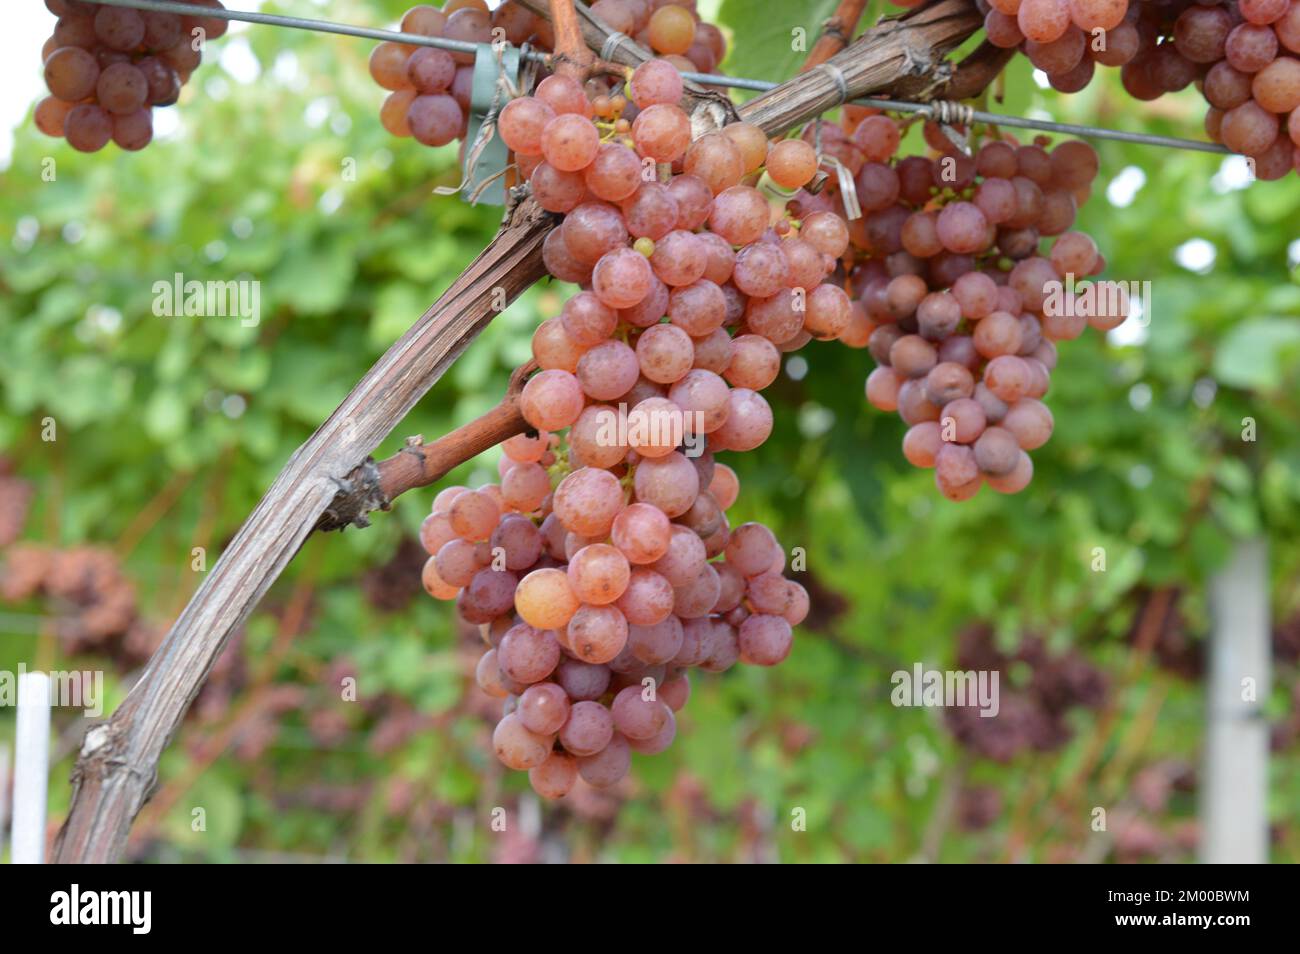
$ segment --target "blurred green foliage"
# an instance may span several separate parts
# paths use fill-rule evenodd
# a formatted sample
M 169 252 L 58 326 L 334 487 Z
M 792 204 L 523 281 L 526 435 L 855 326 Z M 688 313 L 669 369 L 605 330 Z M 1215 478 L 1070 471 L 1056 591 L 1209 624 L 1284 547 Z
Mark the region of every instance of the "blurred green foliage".
M 1050 844 L 1086 841 L 1086 806 L 1116 802 L 1139 767 L 1171 758 L 1196 762 L 1204 717 L 1200 687 L 1148 666 L 1116 692 L 1116 716 L 1099 743 L 1119 775 L 1088 778 L 1075 818 L 1056 811 L 1097 732 L 1088 715 L 1065 750 L 997 765 L 964 758 L 932 711 L 891 707 L 889 673 L 916 663 L 951 665 L 957 630 L 974 619 L 990 621 L 1007 645 L 1032 632 L 1056 646 L 1077 645 L 1114 675 L 1127 669 L 1135 587 L 1181 586 L 1192 633 L 1204 631 L 1203 583 L 1239 536 L 1268 535 L 1279 619 L 1299 611 L 1300 435 L 1296 398 L 1300 329 L 1300 180 L 1229 186 L 1222 157 L 1105 142 L 1096 193 L 1079 218 L 1108 258 L 1108 277 L 1151 282 L 1153 298 L 1141 342 L 1119 345 L 1093 333 L 1064 346 L 1049 398 L 1057 433 L 1035 456 L 1036 479 L 1023 494 L 950 504 L 900 456 L 901 422 L 864 404 L 869 355 L 837 344 L 810 344 L 771 390 L 777 429 L 765 447 L 734 460 L 743 488 L 731 518 L 769 521 L 787 546 L 805 548 L 820 601 L 784 666 L 696 679 L 672 750 L 634 763 L 635 787 L 625 802 L 542 809 L 540 834 L 491 832 L 492 807 L 514 806 L 528 787 L 490 756 L 488 702 L 465 675 L 474 658 L 448 607 L 409 592 L 388 610 L 376 589 L 411 589 L 420 560 L 389 561 L 427 513 L 433 490 L 408 494 L 369 530 L 311 539 L 243 635 L 233 675 L 175 739 L 162 764 L 163 812 L 142 815 L 141 857 L 213 861 L 302 856 L 374 860 L 502 860 L 513 857 L 808 861 L 1051 858 Z M 115 544 L 143 529 L 126 562 L 144 617 L 163 627 L 197 585 L 190 548 L 220 551 L 294 449 L 492 236 L 500 211 L 431 194 L 458 178 L 456 151 L 391 139 L 377 121 L 381 93 L 367 76 L 365 41 L 256 27 L 219 40 L 176 106 L 180 129 L 138 154 L 79 155 L 23 124 L 0 196 L 0 450 L 38 490 L 25 538 L 54 545 Z M 528 356 L 531 328 L 560 309 L 564 288 L 542 284 L 501 315 L 375 454 L 388 455 L 410 434 L 438 435 L 496 403 L 510 369 Z M 1125 98 L 1111 70 L 1073 98 L 1039 89 L 1022 59 L 1008 70 L 1000 111 L 1197 137 L 1203 106 L 1194 90 L 1148 105 Z M 726 0 L 719 15 L 736 48 L 724 71 L 776 79 L 800 61 L 781 52 L 793 25 L 815 32 L 834 4 Z M 153 317 L 152 285 L 178 272 L 199 280 L 247 277 L 262 282 L 262 321 Z M 35 602 L 0 614 L 0 665 L 94 666 L 96 657 L 68 659 Z M 999 789 L 1004 807 L 987 831 L 966 836 L 944 821 L 945 793 L 964 779 Z M 269 3 L 263 7 L 368 24 L 394 20 L 405 4 L 343 0 L 329 4 Z M 1288 823 L 1300 794 L 1295 752 L 1274 762 L 1273 817 Z M 61 712 L 58 778 L 66 778 L 79 730 Z M 495 451 L 454 473 L 456 483 L 495 479 Z M 267 687 L 297 687 L 291 706 L 269 719 Z M 1297 860 L 1300 832 L 1280 827 L 1276 860 Z M 1207 243 L 1214 259 L 1199 271 L 1184 267 L 1188 242 Z M 1271 707 L 1282 713 L 1297 674 L 1283 668 Z M 256 61 L 257 78 L 242 83 L 218 62 Z M 355 674 L 361 706 L 339 700 L 338 680 Z M 114 705 L 138 671 L 109 672 Z M 165 511 L 140 520 L 171 486 L 176 499 Z M 55 782 L 50 801 L 57 818 L 68 788 Z M 45 417 L 57 422 L 57 442 L 40 440 Z M 206 809 L 206 831 L 192 831 L 193 807 Z M 41 179 L 44 157 L 56 160 L 56 181 Z M 1106 548 L 1106 572 L 1093 571 L 1094 548 Z M 807 831 L 790 830 L 794 810 L 806 811 Z M 1241 440 L 1246 418 L 1256 421 L 1257 441 Z

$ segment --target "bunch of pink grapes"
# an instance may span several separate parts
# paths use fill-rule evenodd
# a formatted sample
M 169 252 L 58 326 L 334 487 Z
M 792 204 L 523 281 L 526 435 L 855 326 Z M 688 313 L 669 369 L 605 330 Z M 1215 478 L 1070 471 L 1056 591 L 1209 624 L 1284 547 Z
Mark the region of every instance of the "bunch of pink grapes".
M 1300 168 L 1300 0 L 1178 0 L 1130 3 L 1120 0 L 991 0 L 985 23 L 989 42 L 1005 48 L 1019 47 L 1059 91 L 1075 92 L 1087 86 L 1097 64 L 1120 67 L 1123 86 L 1132 97 L 1146 101 L 1196 85 L 1209 105 L 1204 122 L 1210 139 L 1252 159 L 1255 177 L 1272 181 Z
M 820 132 L 823 148 L 851 170 L 863 216 L 849 223 L 851 253 L 839 277 L 855 298 L 847 345 L 868 348 L 878 366 L 866 380 L 866 399 L 880 410 L 896 411 L 909 428 L 903 439 L 903 454 L 915 466 L 934 469 L 939 492 L 953 501 L 971 498 L 985 485 L 1003 494 L 1021 491 L 1033 477 L 1029 452 L 1047 442 L 1054 420 L 1043 400 L 1057 359 L 1057 342 L 1077 338 L 1088 325 L 1105 332 L 1125 320 L 1129 304 L 1122 287 L 1080 306 L 1069 283 L 1098 275 L 1106 266 L 1092 238 L 1071 227 L 1098 171 L 1098 156 L 1088 144 L 1067 140 L 1049 151 L 1045 139 L 1022 145 L 1009 138 L 987 140 L 968 157 L 933 125 L 925 130 L 931 154 L 897 157 L 901 133 L 894 119 L 853 110 L 843 126 L 824 123 Z M 843 195 L 833 188 L 816 195 L 798 194 L 799 212 L 843 213 Z
M 782 352 L 842 335 L 854 320 L 847 292 L 827 280 L 850 243 L 845 222 L 832 212 L 812 213 L 796 223 L 755 186 L 764 175 L 784 189 L 800 189 L 817 175 L 817 155 L 802 139 L 773 142 L 757 127 L 739 123 L 693 140 L 678 69 L 659 58 L 640 66 L 614 95 L 638 110 L 634 121 L 602 120 L 579 82 L 553 75 L 503 109 L 498 127 L 542 207 L 564 217 L 543 245 L 548 272 L 581 288 L 533 334 L 533 354 L 540 369 L 524 386 L 519 408 L 532 430 L 505 443 L 499 485 L 442 491 L 424 525 L 425 586 L 435 598 L 456 599 L 462 617 L 482 625 L 489 647 L 477 669 L 480 686 L 507 701 L 493 742 L 506 766 L 527 771 L 536 792 L 562 798 L 579 779 L 594 787 L 613 785 L 627 773 L 631 752 L 656 753 L 670 745 L 690 689 L 688 669 L 722 672 L 739 661 L 771 667 L 785 659 L 810 604 L 805 588 L 785 575 L 786 553 L 771 531 L 757 522 L 732 526 L 727 514 L 739 495 L 738 477 L 716 454 L 754 450 L 772 433 L 773 412 L 761 393 L 779 376 Z
M 374 81 L 390 92 L 380 109 L 381 124 L 394 136 L 411 137 L 428 146 L 442 146 L 465 137 L 471 105 L 474 55 L 395 42 L 384 42 L 375 47 L 368 64 Z M 712 72 L 726 53 L 725 39 L 715 26 L 700 22 L 693 3 L 657 0 L 599 0 L 590 9 L 612 29 L 634 37 L 680 70 Z M 449 0 L 443 8 L 422 4 L 407 11 L 400 23 L 400 32 L 477 43 L 505 42 L 547 51 L 554 48 L 553 26 L 521 5 L 508 0 L 492 11 L 483 0 Z M 616 118 L 610 104 L 610 83 L 601 77 L 589 80 L 584 89 L 601 116 Z
M 153 138 L 152 108 L 176 103 L 182 86 L 201 62 L 202 42 L 222 36 L 228 27 L 227 20 L 205 16 L 143 11 L 76 0 L 45 0 L 46 6 L 58 19 L 53 33 L 42 49 L 45 81 L 51 95 L 38 103 L 34 115 L 35 126 L 46 135 L 65 138 L 75 150 L 95 153 L 111 140 L 126 151 L 142 150 Z M 197 7 L 223 8 L 219 0 L 181 0 Z

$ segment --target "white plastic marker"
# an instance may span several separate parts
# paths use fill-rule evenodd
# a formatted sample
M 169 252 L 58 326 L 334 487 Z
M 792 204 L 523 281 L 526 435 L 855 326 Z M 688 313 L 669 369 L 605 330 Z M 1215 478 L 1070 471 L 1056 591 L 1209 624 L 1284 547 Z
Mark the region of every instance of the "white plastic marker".
M 40 864 L 44 862 L 49 749 L 50 709 L 50 679 L 44 672 L 28 672 L 19 676 L 11 851 L 11 862 L 17 864 Z

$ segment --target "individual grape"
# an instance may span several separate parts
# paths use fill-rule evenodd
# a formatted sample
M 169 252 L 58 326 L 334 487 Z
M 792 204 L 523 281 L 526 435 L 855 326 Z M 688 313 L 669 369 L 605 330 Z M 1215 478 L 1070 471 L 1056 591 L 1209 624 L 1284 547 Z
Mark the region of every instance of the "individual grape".
M 458 595 L 460 588 L 452 585 L 443 580 L 437 571 L 434 557 L 430 556 L 422 570 L 422 584 L 427 592 L 436 599 L 443 600 L 453 599 Z
M 733 350 L 732 359 L 724 375 L 728 383 L 735 387 L 747 388 L 754 391 L 763 390 L 775 380 L 780 370 L 780 351 L 767 339 L 759 335 L 747 334 L 738 336 L 732 342 Z
M 935 465 L 936 479 L 941 487 L 955 488 L 965 486 L 980 476 L 973 450 L 969 447 L 962 444 L 945 442 L 935 455 Z
M 911 379 L 903 382 L 898 391 L 897 408 L 899 415 L 905 423 L 912 425 L 925 421 L 939 420 L 941 410 L 940 406 L 930 401 L 926 393 L 923 379 Z
M 1273 61 L 1277 53 L 1278 44 L 1277 35 L 1270 27 L 1248 23 L 1240 23 L 1231 30 L 1225 42 L 1224 54 L 1228 63 L 1238 70 L 1245 73 L 1254 73 Z
M 656 698 L 647 699 L 643 697 L 644 690 L 637 684 L 623 689 L 615 696 L 611 708 L 611 712 L 614 724 L 618 731 L 630 740 L 644 740 L 652 737 L 661 730 L 669 716 L 670 710 Z
M 596 606 L 604 606 L 615 601 L 626 588 L 630 571 L 629 562 L 619 549 L 608 544 L 596 543 L 581 548 L 571 558 L 567 571 L 571 588 L 582 602 Z M 607 660 L 585 659 L 590 662 L 602 662 Z
M 679 72 L 664 60 L 652 59 L 640 65 L 634 72 L 628 84 L 629 95 L 638 108 L 643 109 L 660 104 L 678 104 L 683 97 L 684 86 Z
M 973 203 L 962 201 L 947 204 L 940 213 L 936 225 L 936 232 L 944 247 L 956 253 L 966 254 L 980 251 L 988 245 L 988 223 L 980 209 Z
M 769 225 L 770 211 L 766 200 L 760 192 L 747 186 L 733 186 L 716 196 L 708 221 L 709 228 L 734 246 L 747 245 L 757 240 Z
M 137 112 L 145 105 L 148 95 L 148 84 L 143 74 L 135 67 L 128 63 L 113 63 L 101 71 L 96 86 L 96 97 L 99 105 L 111 113 L 119 115 Z
M 615 604 L 631 625 L 644 626 L 655 625 L 668 617 L 672 610 L 674 599 L 672 584 L 660 573 L 644 567 L 637 567 L 632 570 L 627 588 Z
M 684 154 L 683 168 L 685 173 L 699 179 L 709 187 L 711 194 L 716 194 L 740 183 L 744 173 L 744 161 L 739 148 L 728 138 L 720 133 L 709 133 L 692 142 Z
M 576 374 L 584 392 L 590 397 L 602 401 L 614 399 L 625 393 L 636 383 L 640 370 L 636 354 L 628 345 L 619 340 L 609 339 L 586 351 L 579 360 Z
M 555 676 L 569 698 L 574 702 L 595 700 L 604 695 L 610 681 L 610 671 L 605 665 L 592 665 L 579 660 L 565 657 L 558 665 Z
M 85 99 L 95 93 L 101 69 L 93 56 L 81 47 L 67 46 L 55 50 L 44 63 L 44 79 L 52 95 L 68 103 L 74 103 Z
M 642 184 L 642 165 L 635 153 L 626 146 L 616 143 L 605 143 L 600 146 L 594 159 L 584 172 L 584 181 L 588 189 L 597 197 L 612 202 L 622 201 L 633 195 Z
M 799 310 L 794 292 L 789 289 L 784 289 L 770 298 L 749 300 L 745 316 L 746 323 L 750 331 L 767 338 L 778 345 L 796 336 L 803 327 L 804 313 Z
M 499 760 L 508 767 L 517 770 L 531 769 L 541 765 L 550 757 L 551 749 L 549 738 L 529 731 L 520 720 L 517 713 L 511 713 L 500 720 L 493 733 L 493 748 Z
M 371 76 L 382 88 L 394 91 L 413 87 L 407 73 L 407 64 L 410 54 L 409 47 L 393 42 L 382 42 L 375 47 L 370 56 L 368 65 Z
M 386 97 L 381 107 L 380 114 L 381 123 L 390 134 L 399 137 L 410 137 L 412 133 L 408 119 L 409 109 L 417 93 L 413 89 L 392 92 Z
M 647 329 L 639 338 L 636 345 L 636 353 L 641 373 L 650 380 L 660 383 L 669 384 L 676 382 L 690 370 L 694 361 L 695 351 L 694 343 L 687 332 L 672 324 L 658 324 Z
M 1080 29 L 1091 33 L 1095 30 L 1111 31 L 1123 22 L 1129 5 L 1128 0 L 1069 0 L 1068 7 L 1070 18 Z
M 682 157 L 691 141 L 691 131 L 689 117 L 676 105 L 658 104 L 647 107 L 638 114 L 632 125 L 633 141 L 638 152 L 658 162 L 672 162 Z
M 736 256 L 733 269 L 732 282 L 744 293 L 752 297 L 770 297 L 788 285 L 789 269 L 786 256 L 779 245 L 760 242 L 744 247 Z
M 646 328 L 658 323 L 666 314 L 669 301 L 668 287 L 651 272 L 649 289 L 644 298 L 634 306 L 619 310 L 619 318 L 632 328 Z
M 579 757 L 595 755 L 610 745 L 614 730 L 614 721 L 608 709 L 594 701 L 583 700 L 572 704 L 568 719 L 560 731 L 559 740 L 568 753 Z
M 1066 0 L 1022 0 L 1016 15 L 1018 27 L 1028 40 L 1043 43 L 1054 41 L 1064 34 L 1070 25 L 1070 10 Z
M 529 769 L 528 775 L 530 784 L 538 795 L 553 800 L 564 798 L 571 790 L 576 781 L 578 773 L 577 760 L 566 752 L 551 752 L 542 764 Z
M 400 22 L 400 28 L 401 32 L 433 37 L 441 36 L 446 23 L 448 14 L 431 5 L 421 4 L 408 10 Z
M 617 477 L 607 471 L 585 466 L 565 476 L 556 489 L 552 501 L 553 511 L 569 531 L 589 536 L 603 536 L 608 533 L 615 517 L 623 505 L 623 492 Z
M 699 479 L 694 467 L 681 453 L 675 451 L 663 457 L 644 459 L 638 464 L 634 478 L 634 490 L 637 500 L 657 508 L 670 518 L 686 513 L 699 491 Z
M 695 38 L 696 24 L 694 17 L 684 8 L 673 5 L 667 5 L 659 8 L 651 15 L 647 29 L 647 37 L 651 46 L 657 53 L 666 55 L 684 53 L 689 50 Z
M 464 7 L 453 10 L 448 6 L 442 11 L 448 15 L 443 28 L 444 38 L 479 44 L 487 44 L 493 42 L 491 15 L 485 11 L 472 7 Z M 457 52 L 452 54 L 456 62 L 470 67 L 474 61 L 474 54 Z
M 800 237 L 831 258 L 838 259 L 846 252 L 849 241 L 848 229 L 843 219 L 833 212 L 815 212 L 805 217 L 800 228 Z
M 879 410 L 893 411 L 898 409 L 898 400 L 901 387 L 905 380 L 900 374 L 890 367 L 881 366 L 875 369 L 870 373 L 866 381 L 866 395 L 869 402 Z
M 740 660 L 752 665 L 772 666 L 780 663 L 788 656 L 792 646 L 792 633 L 790 624 L 782 616 L 760 613 L 748 617 L 738 628 Z
M 739 122 L 725 125 L 722 131 L 741 151 L 745 174 L 749 175 L 758 170 L 766 162 L 769 146 L 768 138 L 765 132 L 757 126 L 747 123 Z
M 700 337 L 711 333 L 722 325 L 726 316 L 726 301 L 721 289 L 711 282 L 702 279 L 684 287 L 674 288 L 669 294 L 667 315 L 671 322 L 693 337 Z
M 619 248 L 606 253 L 597 263 L 592 274 L 592 290 L 600 300 L 611 307 L 619 309 L 631 308 L 640 302 L 650 290 L 653 275 L 651 267 L 644 256 L 629 248 Z
M 675 202 L 676 216 L 673 227 L 690 232 L 700 228 L 706 221 L 713 204 L 713 194 L 708 184 L 696 175 L 682 174 L 674 177 L 665 188 L 668 196 Z M 717 236 L 708 232 L 698 233 L 699 240 L 723 244 L 730 254 L 730 246 Z
M 623 648 L 628 638 L 628 624 L 622 613 L 614 606 L 583 605 L 574 614 L 567 627 L 567 635 L 574 654 L 581 661 L 595 665 L 606 663 L 615 658 Z
M 584 781 L 597 788 L 607 788 L 622 780 L 630 766 L 630 747 L 624 736 L 617 732 L 612 732 L 610 740 L 600 752 L 578 759 L 578 771 Z
M 548 103 L 535 97 L 520 97 L 510 101 L 501 112 L 498 121 L 498 129 L 503 140 L 509 148 L 518 154 L 532 156 L 542 155 L 542 140 L 543 130 L 557 116 Z M 414 54 L 408 66 L 408 76 L 416 59 Z M 444 51 L 431 49 L 426 52 L 436 52 L 448 56 Z M 435 90 L 422 88 L 423 93 Z
M 447 145 L 460 135 L 464 119 L 461 108 L 451 96 L 440 94 L 416 96 L 411 102 L 407 115 L 407 121 L 413 137 L 422 144 L 435 147 Z
M 705 656 L 699 667 L 709 672 L 724 672 L 739 661 L 740 653 L 737 635 L 733 626 L 719 621 L 714 621 L 705 634 L 704 652 Z
M 534 170 L 529 180 L 533 196 L 542 208 L 554 212 L 569 212 L 583 200 L 586 186 L 583 176 L 577 172 L 566 172 L 555 168 L 547 162 L 542 162 Z M 565 281 L 578 281 L 571 274 L 558 272 L 548 264 L 548 271 Z M 555 229 L 551 234 L 556 236 L 556 241 L 561 242 L 561 229 Z M 565 255 L 573 258 L 566 245 Z M 585 266 L 574 258 L 579 269 Z
M 642 754 L 649 755 L 659 754 L 671 746 L 676 734 L 676 721 L 672 711 L 662 703 L 658 703 L 664 706 L 666 717 L 664 724 L 659 731 L 649 738 L 644 740 L 628 739 L 628 745 L 632 750 Z
M 1014 435 L 1003 427 L 991 426 L 984 430 L 974 444 L 973 450 L 978 467 L 985 475 L 1003 476 L 1011 472 L 1015 467 L 1021 450 Z
M 1045 444 L 1050 437 L 1054 426 L 1053 418 L 1049 409 L 1040 401 L 1030 398 L 1024 398 L 1011 403 L 1001 422 L 1001 427 L 1010 432 L 1024 451 L 1033 450 Z
M 145 22 L 139 11 L 126 8 L 104 6 L 99 8 L 94 17 L 94 32 L 99 41 L 110 49 L 129 52 L 140 46 L 145 37 Z
M 421 93 L 439 93 L 449 89 L 455 77 L 456 63 L 447 51 L 429 47 L 421 47 L 411 54 L 407 60 L 406 69 L 408 82 Z M 497 124 L 502 136 L 513 150 L 506 128 L 520 129 L 520 122 L 526 130 L 529 122 L 517 109 L 507 120 L 507 113 L 514 104 L 523 102 L 538 104 L 532 96 L 511 101 L 502 112 Z M 525 107 L 524 113 L 531 112 L 533 129 L 520 133 L 526 137 L 524 141 L 532 145 L 530 150 L 521 150 L 534 155 L 541 153 L 537 143 L 546 120 L 540 118 L 540 109 Z
M 989 475 L 986 479 L 988 486 L 997 492 L 1005 494 L 1017 493 L 1029 484 L 1033 475 L 1033 462 L 1027 453 L 1022 450 L 1014 469 L 1008 474 L 999 476 Z
M 1257 104 L 1272 113 L 1288 113 L 1300 106 L 1300 60 L 1286 57 L 1281 57 L 1268 64 L 1255 74 L 1251 86 L 1251 92 Z
M 984 382 L 992 393 L 1005 403 L 1012 404 L 1025 395 L 1031 383 L 1030 371 L 1023 359 L 1012 355 L 1002 355 L 991 359 L 984 371 Z
M 910 427 L 905 434 L 902 447 L 905 458 L 914 466 L 926 468 L 935 466 L 935 458 L 943 443 L 941 426 L 935 421 L 924 421 Z
M 804 321 L 804 331 L 816 340 L 828 341 L 837 338 L 848 326 L 850 319 L 851 302 L 843 289 L 833 284 L 825 283 L 815 287 L 806 297 Z
M 637 400 L 627 418 L 627 437 L 629 445 L 642 459 L 658 459 L 672 453 L 683 440 L 684 430 L 681 409 L 660 392 L 652 392 L 648 397 L 640 398 L 633 396 L 623 399 L 624 404 L 629 400 Z M 650 387 L 660 387 L 648 381 Z
M 522 620 L 540 630 L 553 630 L 565 627 L 578 608 L 579 601 L 572 591 L 564 571 L 552 568 L 533 570 L 521 580 L 515 595 L 515 607 Z
M 630 234 L 637 237 L 643 237 L 658 241 L 675 228 L 680 213 L 680 209 L 669 187 L 655 181 L 642 182 L 638 189 L 623 205 L 623 211 Z
M 977 401 L 965 397 L 955 399 L 942 407 L 940 422 L 944 440 L 964 444 L 973 443 L 986 426 L 986 419 L 981 406 Z
M 612 524 L 611 539 L 631 564 L 642 565 L 652 563 L 661 558 L 667 550 L 670 537 L 670 523 L 668 517 L 659 508 L 649 504 L 637 502 L 630 505 L 617 516 Z
M 1062 74 L 1074 69 L 1083 60 L 1087 42 L 1084 32 L 1072 24 L 1061 36 L 1051 42 L 1043 43 L 1027 40 L 1023 50 L 1033 65 L 1049 74 Z
M 515 573 L 490 569 L 479 570 L 460 595 L 458 606 L 459 613 L 470 623 L 488 624 L 510 610 L 518 581 Z
M 720 448 L 738 451 L 751 451 L 766 441 L 772 430 L 773 418 L 770 406 L 762 396 L 750 389 L 744 388 L 733 388 L 728 397 L 728 408 L 725 423 L 711 434 L 711 441 L 716 441 Z
M 576 172 L 586 168 L 595 158 L 600 146 L 599 133 L 588 118 L 572 113 L 561 113 L 546 123 L 541 135 L 541 148 L 547 162 L 559 171 Z
M 671 615 L 659 623 L 652 626 L 633 626 L 629 628 L 628 645 L 635 657 L 644 665 L 651 666 L 666 663 L 674 658 L 681 648 L 683 640 L 683 625 L 677 616 Z
M 729 390 L 724 380 L 712 372 L 700 369 L 692 369 L 670 388 L 668 398 L 683 411 L 683 427 L 686 433 L 710 433 L 718 429 L 725 421 L 729 412 L 728 401 Z
M 1204 79 L 1203 92 L 1208 102 L 1219 109 L 1230 109 L 1243 103 L 1251 97 L 1252 77 L 1235 69 L 1225 61 L 1218 61 L 1210 68 Z
M 1259 156 L 1272 145 L 1278 134 L 1279 124 L 1277 116 L 1267 111 L 1251 99 L 1227 111 L 1223 115 L 1221 130 L 1222 142 L 1231 150 L 1249 156 Z
M 49 96 L 42 99 L 35 108 L 33 118 L 36 126 L 44 135 L 60 137 L 64 135 L 64 124 L 68 113 L 75 105 L 53 96 Z
M 1247 21 L 1254 24 L 1264 25 L 1271 24 L 1283 16 L 1289 6 L 1289 0 L 1239 0 L 1238 9 L 1242 17 Z
M 690 285 L 702 277 L 708 262 L 707 246 L 693 233 L 682 230 L 673 230 L 655 243 L 655 250 L 648 260 L 661 281 L 674 288 Z
M 786 189 L 798 189 L 810 182 L 816 173 L 818 166 L 818 159 L 813 146 L 799 139 L 788 139 L 774 144 L 769 150 L 766 164 L 769 177 L 779 186 Z
M 112 135 L 112 117 L 108 112 L 97 105 L 83 103 L 71 108 L 64 120 L 64 133 L 69 144 L 79 151 L 88 153 L 97 151 L 107 144 Z
M 539 372 L 527 381 L 520 398 L 520 409 L 526 421 L 534 427 L 546 430 L 558 430 L 568 426 L 576 420 L 583 407 L 583 389 L 576 376 L 564 370 L 553 369 Z

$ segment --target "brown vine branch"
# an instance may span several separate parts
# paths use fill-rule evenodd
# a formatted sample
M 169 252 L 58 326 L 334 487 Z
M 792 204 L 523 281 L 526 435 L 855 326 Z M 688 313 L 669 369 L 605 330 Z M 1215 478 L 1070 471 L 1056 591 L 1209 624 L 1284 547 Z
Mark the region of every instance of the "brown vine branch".
M 835 12 L 823 23 L 821 33 L 801 68 L 800 72 L 806 72 L 826 61 L 844 49 L 849 43 L 866 6 L 866 0 L 841 0 Z
M 594 59 L 584 40 L 573 0 L 549 0 L 550 16 L 555 35 L 555 49 L 552 59 L 557 72 L 568 74 L 581 81 L 585 80 Z
M 513 436 L 530 430 L 520 410 L 519 397 L 528 376 L 537 366 L 531 361 L 515 370 L 501 402 L 485 414 L 426 445 L 420 436 L 409 438 L 401 451 L 378 463 L 369 460 L 347 477 L 347 482 L 353 487 L 348 492 L 339 494 L 322 516 L 316 527 L 320 531 L 340 530 L 350 525 L 363 525 L 367 522 L 366 513 L 375 510 L 388 510 L 396 497 L 410 490 L 435 483 L 453 469 Z
M 88 729 L 74 772 L 70 810 L 55 847 L 55 862 L 109 862 L 121 856 L 132 822 L 156 787 L 158 761 L 218 656 L 329 509 L 340 510 L 339 496 L 360 493 L 351 481 L 376 447 L 494 317 L 503 292 L 508 303 L 545 274 L 540 247 L 555 220 L 529 200 L 518 204 L 495 239 L 398 342 L 390 348 L 321 427 L 296 452 L 194 594 L 128 696 L 108 721 Z M 831 61 L 841 68 L 852 96 L 887 90 L 902 77 L 923 73 L 980 26 L 981 18 L 968 0 L 941 0 L 868 32 Z M 740 114 L 772 135 L 786 131 L 839 104 L 837 85 L 825 71 L 813 70 L 749 102 Z M 461 462 L 453 459 L 506 430 L 503 416 L 473 435 L 444 444 L 419 476 Z M 374 492 L 355 509 L 359 523 L 386 498 L 383 478 L 377 478 Z M 575 5 L 590 47 L 594 20 L 584 6 Z M 390 463 L 389 488 L 395 492 L 406 478 Z M 634 56 L 633 43 L 622 44 L 615 58 Z M 719 114 L 718 124 L 735 114 Z

